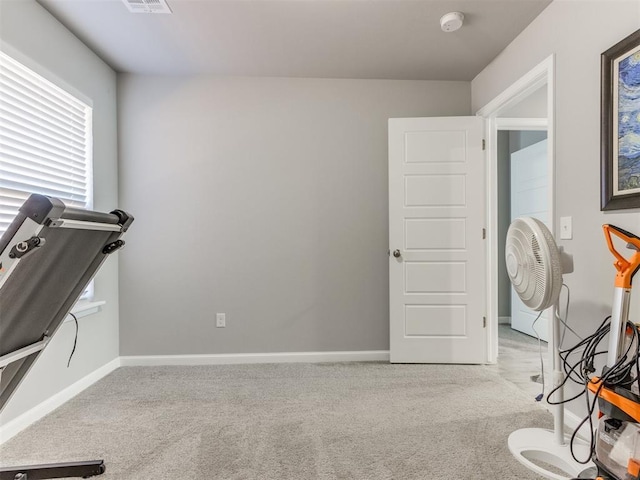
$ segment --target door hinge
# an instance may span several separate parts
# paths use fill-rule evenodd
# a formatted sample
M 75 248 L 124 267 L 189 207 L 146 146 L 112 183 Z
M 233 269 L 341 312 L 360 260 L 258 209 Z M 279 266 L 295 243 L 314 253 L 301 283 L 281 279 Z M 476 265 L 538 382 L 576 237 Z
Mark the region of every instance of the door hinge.
M 484 138 L 482 141 L 482 150 L 484 151 L 486 148 L 486 142 Z
M 486 229 L 484 228 L 482 228 L 482 239 L 486 239 Z
M 486 320 L 486 316 L 483 316 L 483 328 L 486 328 L 487 324 Z

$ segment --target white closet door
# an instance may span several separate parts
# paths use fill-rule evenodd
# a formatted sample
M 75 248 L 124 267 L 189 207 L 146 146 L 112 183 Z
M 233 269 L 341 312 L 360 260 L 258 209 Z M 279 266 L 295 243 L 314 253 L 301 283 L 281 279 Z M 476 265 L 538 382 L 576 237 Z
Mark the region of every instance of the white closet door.
M 548 198 L 547 139 L 515 152 L 511 156 L 511 220 L 521 216 L 530 216 L 540 220 L 549 226 Z M 511 328 L 535 337 L 537 332 L 542 340 L 549 341 L 549 311 L 545 311 L 535 324 L 535 332 L 533 323 L 538 314 L 524 305 L 512 288 L 511 297 Z

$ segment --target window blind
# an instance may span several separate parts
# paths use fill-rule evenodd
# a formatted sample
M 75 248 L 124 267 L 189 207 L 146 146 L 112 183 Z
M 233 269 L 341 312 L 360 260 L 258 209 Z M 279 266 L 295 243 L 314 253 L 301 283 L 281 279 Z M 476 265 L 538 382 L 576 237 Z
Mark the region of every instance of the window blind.
M 0 235 L 6 230 L 26 198 L 32 193 L 39 193 L 59 198 L 68 206 L 92 209 L 92 108 L 0 51 Z

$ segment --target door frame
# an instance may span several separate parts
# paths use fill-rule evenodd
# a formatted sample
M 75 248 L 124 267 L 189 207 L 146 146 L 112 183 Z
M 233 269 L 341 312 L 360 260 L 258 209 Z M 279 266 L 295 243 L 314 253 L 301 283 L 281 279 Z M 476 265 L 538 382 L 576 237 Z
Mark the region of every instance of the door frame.
M 486 333 L 486 343 L 487 363 L 496 363 L 498 356 L 498 264 L 502 259 L 498 258 L 497 218 L 498 214 L 497 201 L 497 185 L 498 181 L 497 166 L 497 130 L 522 129 L 526 121 L 532 119 L 512 119 L 500 118 L 501 115 L 543 86 L 547 86 L 547 112 L 546 125 L 548 145 L 547 157 L 548 181 L 548 199 L 551 234 L 555 231 L 556 214 L 555 199 L 555 56 L 552 54 L 519 79 L 478 111 L 476 115 L 483 117 L 485 122 L 486 156 L 487 161 L 486 178 L 486 210 L 487 233 L 486 253 L 487 295 L 486 303 L 488 319 Z M 542 118 L 527 124 L 527 129 L 537 126 L 541 130 Z

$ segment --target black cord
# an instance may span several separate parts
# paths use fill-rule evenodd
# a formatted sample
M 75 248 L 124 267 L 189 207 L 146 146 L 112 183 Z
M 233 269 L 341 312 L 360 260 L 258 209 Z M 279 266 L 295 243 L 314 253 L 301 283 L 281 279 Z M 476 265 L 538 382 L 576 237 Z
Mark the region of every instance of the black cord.
M 77 343 L 79 326 L 77 317 L 72 313 L 68 314 L 71 315 L 75 321 L 76 328 L 74 341 L 72 350 L 70 356 L 68 360 L 67 368 L 69 368 L 71 360 L 75 352 Z
M 631 331 L 631 337 L 626 349 L 612 366 L 607 365 L 608 370 L 599 377 L 599 383 L 593 398 L 589 399 L 589 384 L 595 384 L 593 377 L 596 370 L 594 364 L 596 358 L 608 352 L 599 346 L 608 336 L 611 326 L 610 321 L 611 317 L 607 316 L 593 334 L 581 340 L 571 348 L 558 351 L 565 375 L 563 381 L 549 392 L 547 396 L 547 402 L 551 405 L 563 404 L 577 399 L 584 395 L 586 400 L 587 414 L 578 425 L 571 436 L 570 449 L 573 458 L 578 462 L 584 464 L 589 462 L 594 451 L 596 439 L 594 434 L 593 415 L 596 410 L 599 396 L 604 387 L 620 386 L 629 389 L 635 381 L 640 389 L 640 366 L 637 362 L 640 358 L 640 334 L 637 327 L 631 322 L 627 322 L 625 331 Z M 574 444 L 578 433 L 588 422 L 589 432 L 590 456 L 586 459 L 577 459 L 574 450 Z M 551 400 L 552 395 L 565 386 L 569 380 L 583 387 L 579 393 L 571 398 L 556 402 Z M 636 376 L 632 376 L 634 369 Z
M 568 330 L 575 335 L 578 339 L 582 340 L 582 337 L 574 330 L 569 326 L 568 322 L 569 316 L 570 295 L 570 291 L 569 286 L 563 283 L 561 287 L 564 287 L 567 291 L 567 299 L 566 301 L 564 318 L 560 317 L 559 312 L 557 318 L 563 326 L 561 338 L 558 344 L 560 348 L 563 346 L 566 332 Z

